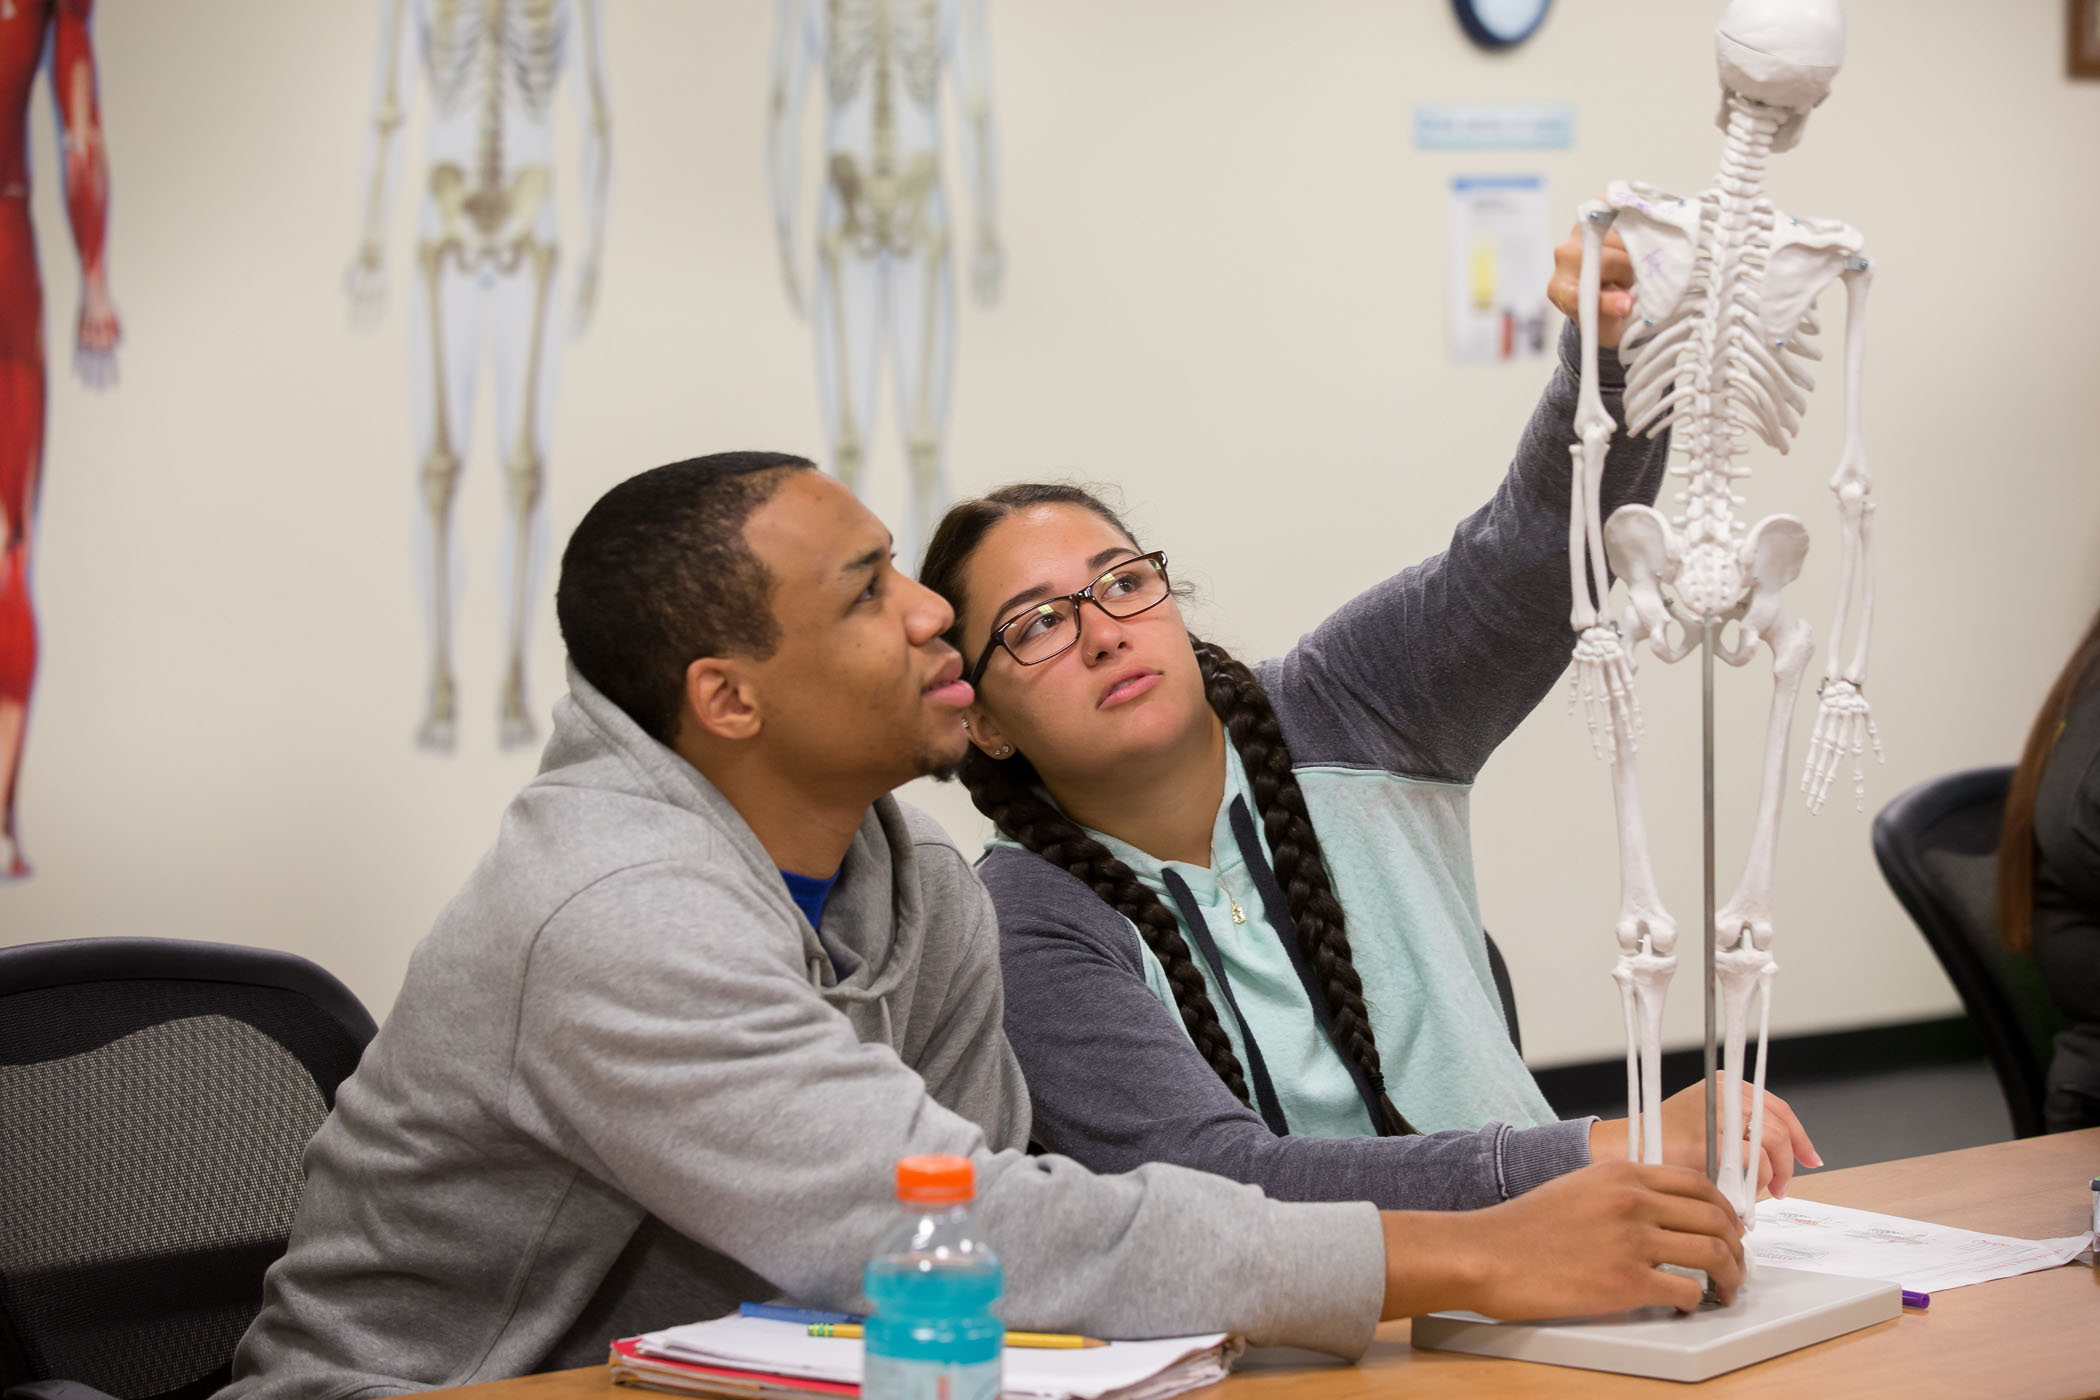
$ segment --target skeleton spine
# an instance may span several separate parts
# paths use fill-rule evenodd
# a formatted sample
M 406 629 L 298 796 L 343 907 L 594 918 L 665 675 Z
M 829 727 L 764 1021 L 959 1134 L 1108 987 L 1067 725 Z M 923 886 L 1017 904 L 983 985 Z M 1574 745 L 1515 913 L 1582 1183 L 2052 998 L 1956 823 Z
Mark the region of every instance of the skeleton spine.
M 1723 160 L 1716 186 L 1720 198 L 1709 228 L 1704 258 L 1712 279 L 1712 293 L 1704 305 L 1682 363 L 1689 369 L 1692 408 L 1679 439 L 1689 458 L 1685 511 L 1676 523 L 1685 530 L 1686 560 L 1678 585 L 1685 602 L 1702 616 L 1722 613 L 1739 598 L 1741 581 L 1733 550 L 1742 527 L 1733 517 L 1731 479 L 1746 472 L 1733 466 L 1737 439 L 1747 428 L 1730 399 L 1740 392 L 1732 339 L 1741 320 L 1755 321 L 1739 303 L 1739 289 L 1756 281 L 1769 236 L 1770 212 L 1762 196 L 1762 180 L 1778 121 L 1774 114 L 1732 94 Z

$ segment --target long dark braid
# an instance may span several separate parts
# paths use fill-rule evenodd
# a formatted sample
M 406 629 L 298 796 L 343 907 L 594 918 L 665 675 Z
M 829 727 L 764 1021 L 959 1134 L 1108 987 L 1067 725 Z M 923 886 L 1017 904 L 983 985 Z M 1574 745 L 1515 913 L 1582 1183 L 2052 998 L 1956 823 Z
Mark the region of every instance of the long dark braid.
M 1302 953 L 1314 973 L 1331 1018 L 1336 1048 L 1360 1068 L 1379 1103 L 1381 1135 L 1398 1135 L 1412 1131 L 1386 1094 L 1380 1059 L 1358 972 L 1354 967 L 1342 906 L 1333 891 L 1290 755 L 1268 697 L 1251 670 L 1219 646 L 1190 637 L 1205 681 L 1207 700 L 1221 718 L 1247 772 L 1271 853 L 1277 882 L 1281 886 Z
M 1121 860 L 1035 790 L 1036 774 L 1023 757 L 997 763 L 971 747 L 961 767 L 960 776 L 978 809 L 1013 840 L 1079 879 L 1133 924 L 1164 969 L 1183 1023 L 1197 1048 L 1240 1101 L 1252 1106 L 1246 1078 L 1174 915 Z
M 1347 938 L 1343 911 L 1332 890 L 1289 753 L 1267 696 L 1249 669 L 1221 648 L 1191 637 L 1210 702 L 1243 760 L 1303 954 L 1316 973 L 1340 1051 L 1357 1065 L 1379 1099 L 1381 1136 L 1412 1131 L 1386 1095 L 1375 1039 Z M 1023 754 L 996 762 L 972 745 L 955 771 L 978 809 L 1012 840 L 1075 876 L 1134 925 L 1165 971 L 1181 1018 L 1196 1047 L 1240 1101 L 1252 1107 L 1246 1078 L 1173 913 L 1119 859 L 1038 792 L 1039 776 Z M 1136 543 L 1130 529 L 1096 497 L 1078 486 L 1024 483 L 959 503 L 947 512 L 930 542 L 920 578 L 963 614 L 963 569 L 991 526 L 1006 515 L 1036 505 L 1067 505 L 1089 510 Z M 957 626 L 948 639 L 970 655 Z

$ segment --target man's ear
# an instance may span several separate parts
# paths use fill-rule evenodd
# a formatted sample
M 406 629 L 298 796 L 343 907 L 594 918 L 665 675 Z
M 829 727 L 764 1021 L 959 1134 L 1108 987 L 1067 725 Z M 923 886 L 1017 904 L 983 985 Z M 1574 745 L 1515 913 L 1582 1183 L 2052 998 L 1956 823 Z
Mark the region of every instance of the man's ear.
M 702 733 L 720 739 L 735 741 L 752 739 L 762 730 L 762 708 L 754 681 L 747 668 L 733 658 L 703 657 L 689 663 L 685 678 L 686 720 Z
M 974 703 L 965 709 L 964 721 L 967 734 L 971 742 L 988 756 L 995 757 L 1011 756 L 1012 750 L 995 720 L 990 718 L 982 705 Z M 1002 748 L 1006 748 L 1006 755 L 999 754 Z

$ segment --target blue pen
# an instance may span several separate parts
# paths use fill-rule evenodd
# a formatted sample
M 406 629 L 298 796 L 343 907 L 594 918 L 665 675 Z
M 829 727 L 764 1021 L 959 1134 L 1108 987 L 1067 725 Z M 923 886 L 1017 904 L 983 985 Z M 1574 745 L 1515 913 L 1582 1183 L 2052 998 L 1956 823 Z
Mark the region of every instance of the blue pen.
M 857 1314 L 800 1308 L 791 1305 L 754 1302 L 745 1302 L 740 1305 L 739 1312 L 741 1316 L 803 1324 L 829 1323 L 834 1324 L 856 1324 L 866 1322 L 866 1316 Z

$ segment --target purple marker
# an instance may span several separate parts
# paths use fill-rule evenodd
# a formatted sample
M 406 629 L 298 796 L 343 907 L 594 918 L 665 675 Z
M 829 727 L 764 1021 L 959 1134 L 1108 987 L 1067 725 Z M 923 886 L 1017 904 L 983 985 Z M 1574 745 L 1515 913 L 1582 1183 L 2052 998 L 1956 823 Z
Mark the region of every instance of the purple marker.
M 1906 1290 L 1902 1290 L 1902 1306 L 1906 1308 L 1925 1309 L 1929 1307 L 1930 1297 L 1928 1293 Z

